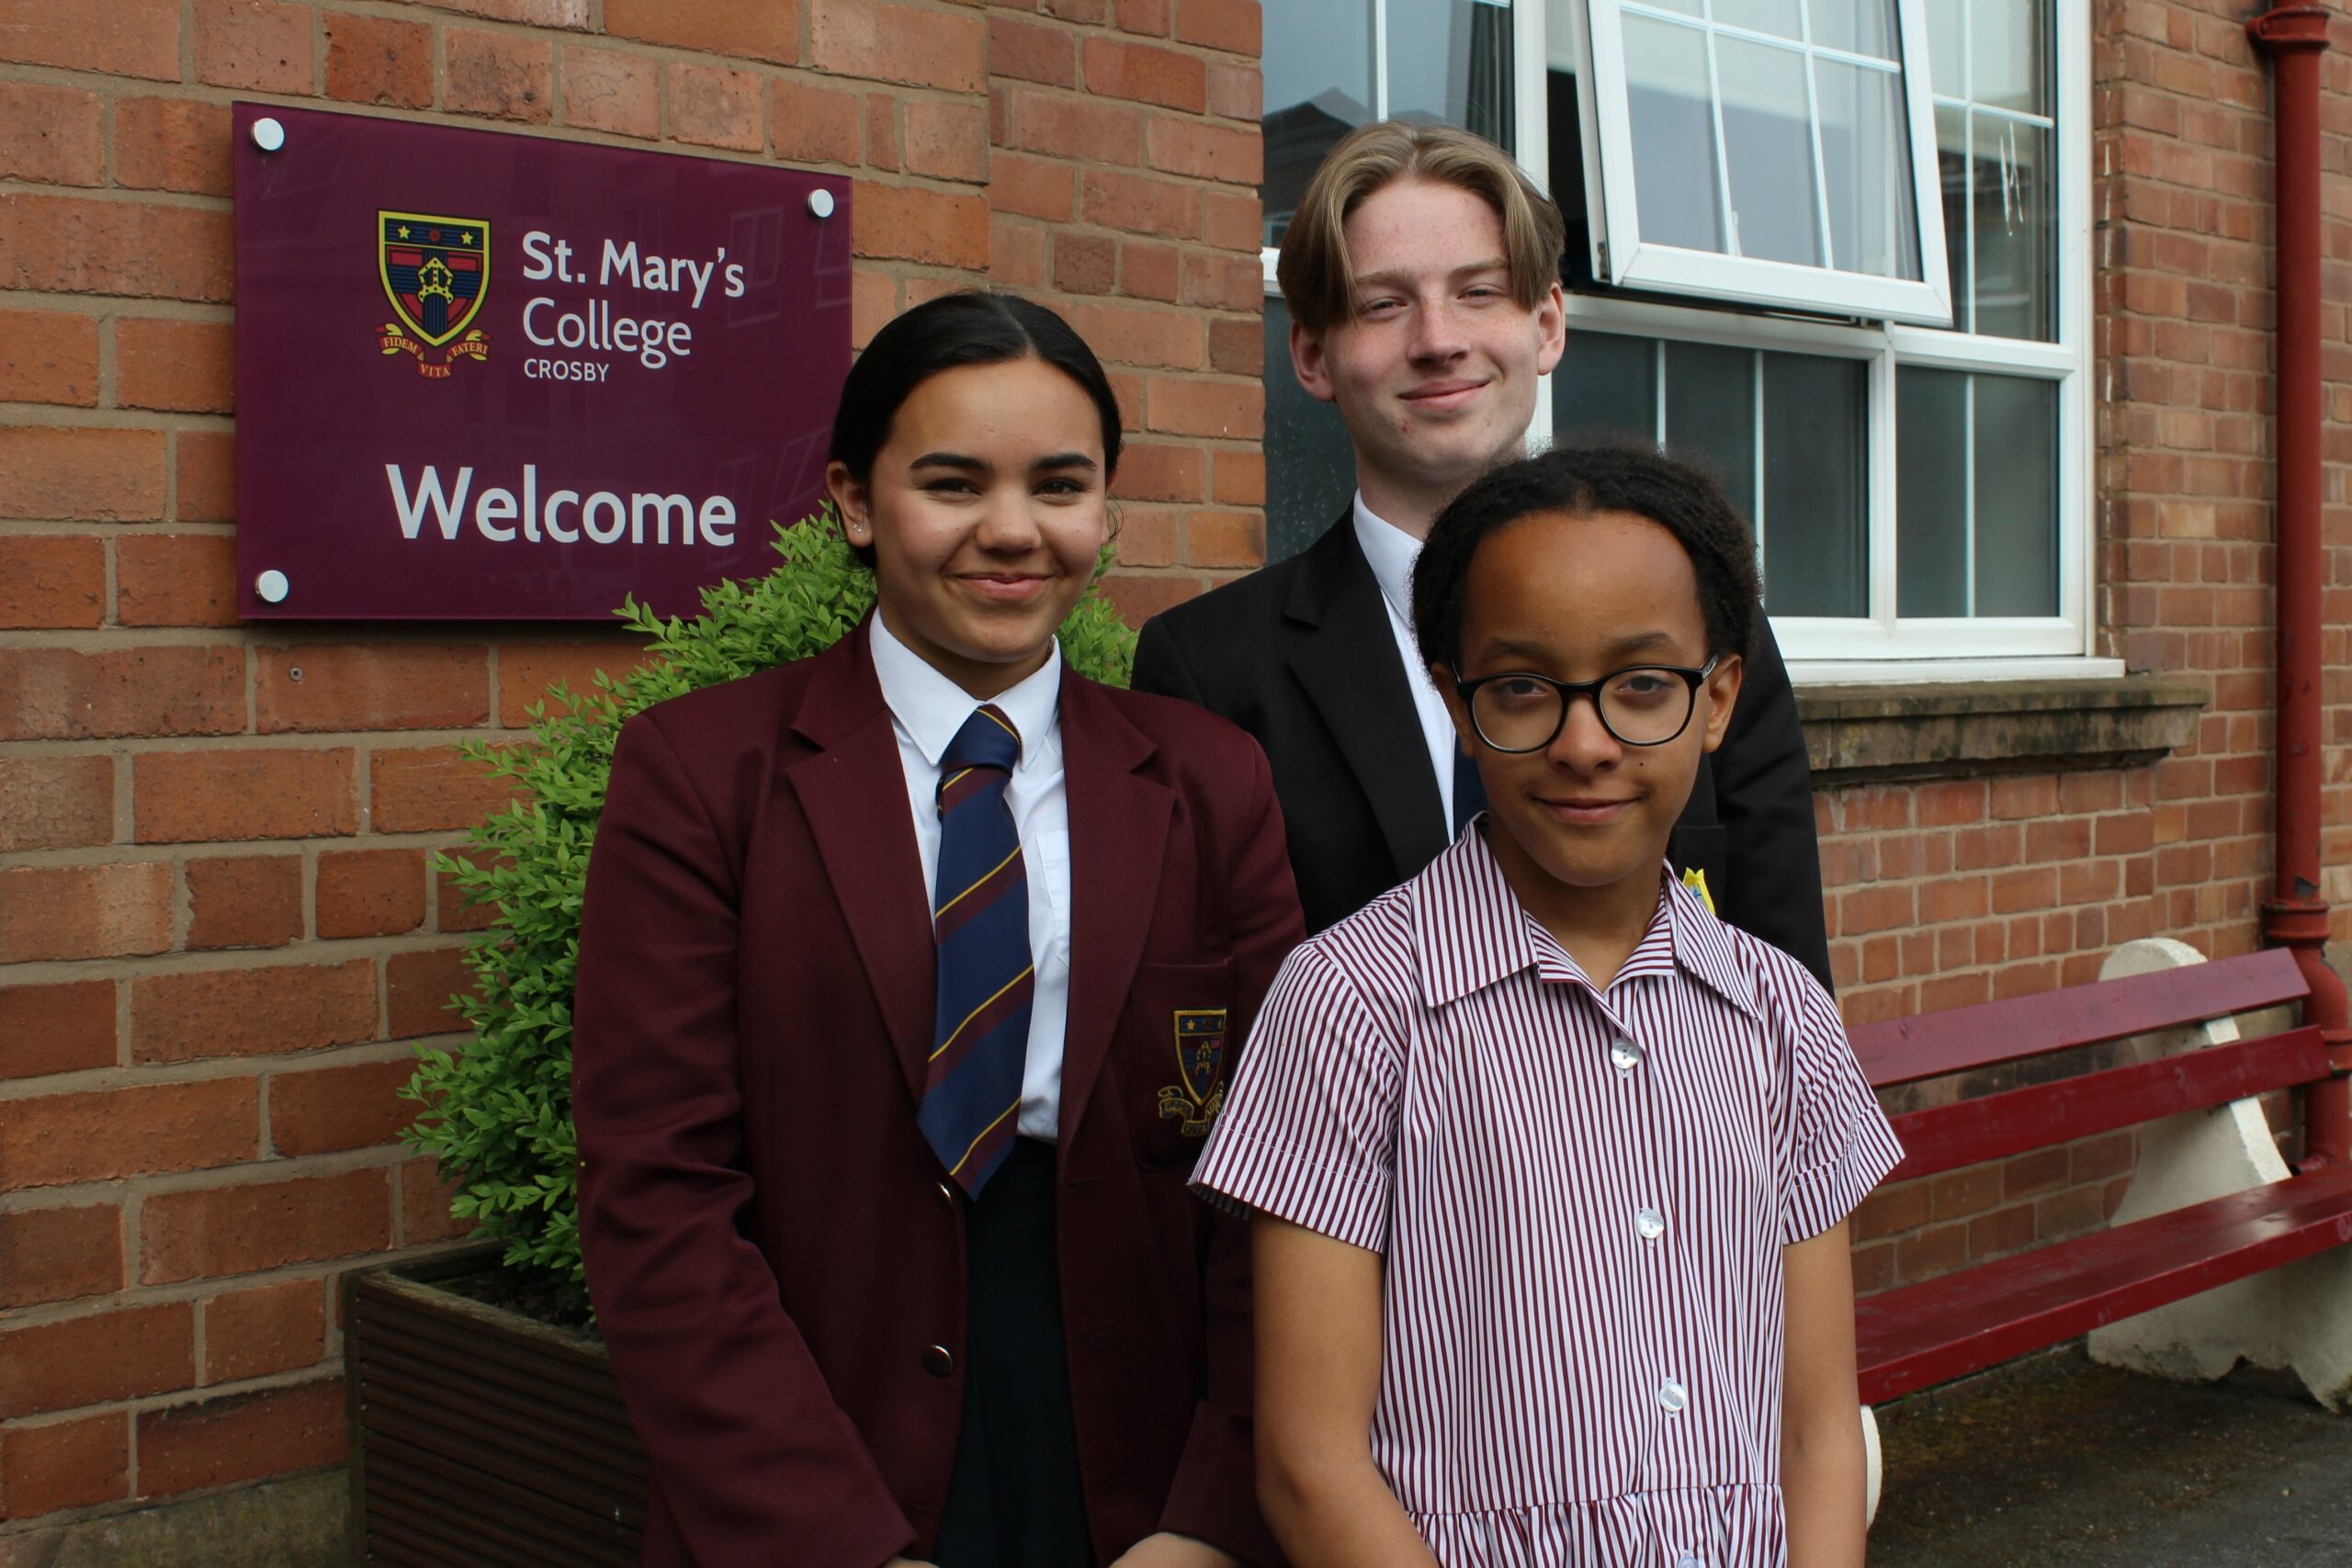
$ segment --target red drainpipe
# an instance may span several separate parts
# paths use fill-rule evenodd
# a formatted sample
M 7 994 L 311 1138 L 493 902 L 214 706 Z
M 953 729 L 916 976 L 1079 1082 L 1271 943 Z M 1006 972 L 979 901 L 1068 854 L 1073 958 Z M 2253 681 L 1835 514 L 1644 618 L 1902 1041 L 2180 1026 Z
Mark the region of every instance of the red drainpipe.
M 2321 531 L 2322 473 L 2320 61 L 2328 45 L 2329 10 L 2319 5 L 2289 3 L 2248 21 L 2247 33 L 2274 62 L 2276 133 L 2277 548 L 2276 874 L 2273 896 L 2262 908 L 2266 940 L 2292 949 L 2310 986 L 2304 1021 L 2322 1029 L 2337 1075 L 2306 1093 L 2304 1149 L 2306 1167 L 2352 1161 L 2352 1032 L 2344 984 L 2324 960 L 2331 921 L 2321 886 L 2322 711 L 2321 705 L 2322 584 L 2327 574 Z

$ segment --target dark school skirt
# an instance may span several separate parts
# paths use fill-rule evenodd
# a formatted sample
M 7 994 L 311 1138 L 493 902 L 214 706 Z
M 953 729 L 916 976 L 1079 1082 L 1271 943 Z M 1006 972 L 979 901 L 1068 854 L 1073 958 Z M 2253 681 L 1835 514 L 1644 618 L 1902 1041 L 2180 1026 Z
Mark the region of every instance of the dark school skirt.
M 1077 1452 L 1059 1294 L 1055 1222 L 1056 1149 L 1048 1144 L 1020 1137 L 1002 1166 L 967 1210 L 967 1302 L 964 1391 L 956 1456 L 933 1560 L 940 1568 L 1094 1568 Z

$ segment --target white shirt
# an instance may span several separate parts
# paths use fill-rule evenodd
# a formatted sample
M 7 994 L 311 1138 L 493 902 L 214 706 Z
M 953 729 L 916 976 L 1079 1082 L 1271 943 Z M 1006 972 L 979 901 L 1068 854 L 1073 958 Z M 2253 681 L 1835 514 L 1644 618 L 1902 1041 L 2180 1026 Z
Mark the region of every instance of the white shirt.
M 1030 945 L 1035 973 L 1018 1130 L 1021 1136 L 1056 1140 L 1070 974 L 1070 881 L 1068 805 L 1057 718 L 1061 666 L 1057 640 L 1043 668 L 992 700 L 1023 736 L 1022 751 L 1004 793 L 1023 848 L 1028 891 Z M 878 613 L 872 618 L 871 651 L 882 694 L 892 714 L 927 897 L 935 881 L 941 835 L 936 794 L 944 750 L 980 704 L 892 635 Z
M 1400 657 L 1403 661 L 1443 810 L 1442 827 L 1449 840 L 1453 836 L 1454 761 L 1459 744 L 1453 724 L 1419 649 L 1411 626 L 1411 574 L 1423 543 L 1371 512 L 1359 491 L 1352 505 L 1357 539 L 1378 583 Z

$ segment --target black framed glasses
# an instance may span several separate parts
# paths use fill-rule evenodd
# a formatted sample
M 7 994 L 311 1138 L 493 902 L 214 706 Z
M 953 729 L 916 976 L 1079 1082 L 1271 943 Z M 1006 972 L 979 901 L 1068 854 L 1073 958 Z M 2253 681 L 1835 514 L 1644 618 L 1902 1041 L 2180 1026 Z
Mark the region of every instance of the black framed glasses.
M 1563 730 L 1570 703 L 1579 695 L 1591 700 L 1603 728 L 1621 744 L 1637 747 L 1663 745 L 1682 734 L 1695 710 L 1696 693 L 1719 663 L 1719 655 L 1700 668 L 1657 665 L 1628 666 L 1589 682 L 1570 682 L 1521 671 L 1463 680 L 1456 683 L 1480 739 L 1492 750 L 1507 753 L 1529 753 L 1547 749 Z

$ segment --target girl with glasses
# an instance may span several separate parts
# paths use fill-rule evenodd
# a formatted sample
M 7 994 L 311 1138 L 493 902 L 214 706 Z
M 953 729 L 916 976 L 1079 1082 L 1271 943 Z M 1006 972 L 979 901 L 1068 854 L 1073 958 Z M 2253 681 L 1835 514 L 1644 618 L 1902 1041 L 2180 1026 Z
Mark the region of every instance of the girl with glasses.
M 1255 1213 L 1261 1502 L 1295 1568 L 1600 1564 L 1695 1568 L 1860 1565 L 1863 1542 L 1863 1446 L 1856 1398 L 1848 1215 L 1900 1156 L 1823 987 L 1791 956 L 1717 919 L 1665 863 L 1668 836 L 1737 700 L 1759 599 L 1751 535 L 1712 482 L 1654 452 L 1562 449 L 1483 477 L 1440 513 L 1413 575 L 1414 633 L 1490 805 L 1424 873 L 1303 945 L 1270 992 L 1229 1105 L 1193 1179 L 1218 1201 Z

